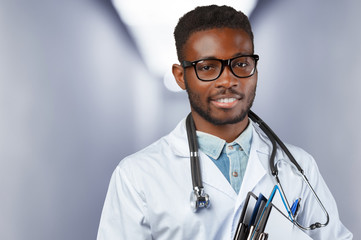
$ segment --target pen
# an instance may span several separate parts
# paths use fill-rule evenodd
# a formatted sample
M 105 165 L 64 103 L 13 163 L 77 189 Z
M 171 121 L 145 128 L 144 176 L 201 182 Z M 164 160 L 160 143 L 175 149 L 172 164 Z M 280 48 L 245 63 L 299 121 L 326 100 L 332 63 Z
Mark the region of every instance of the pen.
M 299 208 L 299 205 L 301 198 L 297 198 L 299 199 L 296 199 L 292 205 L 291 210 L 293 216 L 294 216 L 296 215 Z

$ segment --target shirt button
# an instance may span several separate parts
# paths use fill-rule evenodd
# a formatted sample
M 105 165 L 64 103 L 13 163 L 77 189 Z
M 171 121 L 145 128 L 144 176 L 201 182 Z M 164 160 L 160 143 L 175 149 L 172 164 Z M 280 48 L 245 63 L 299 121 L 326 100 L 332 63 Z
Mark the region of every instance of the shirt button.
M 233 150 L 233 146 L 231 145 L 229 146 L 228 147 L 229 150 Z
M 235 171 L 232 173 L 233 177 L 238 177 L 238 173 L 239 172 Z

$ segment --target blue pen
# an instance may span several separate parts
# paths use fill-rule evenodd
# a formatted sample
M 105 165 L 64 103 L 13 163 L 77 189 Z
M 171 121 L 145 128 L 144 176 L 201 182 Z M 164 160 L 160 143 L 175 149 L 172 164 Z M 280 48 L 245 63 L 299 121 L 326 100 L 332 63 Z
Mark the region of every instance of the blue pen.
M 301 198 L 297 198 L 299 199 L 296 199 L 292 205 L 291 210 L 293 216 L 295 216 L 295 214 L 296 214 L 299 207 L 299 205 Z

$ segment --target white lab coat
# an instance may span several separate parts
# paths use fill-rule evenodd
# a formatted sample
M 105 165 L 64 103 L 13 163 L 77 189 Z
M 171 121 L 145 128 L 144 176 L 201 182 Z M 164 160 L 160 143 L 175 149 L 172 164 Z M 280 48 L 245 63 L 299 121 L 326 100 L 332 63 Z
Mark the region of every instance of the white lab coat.
M 217 167 L 204 153 L 200 152 L 200 161 L 203 185 L 205 191 L 210 197 L 211 207 L 207 209 L 200 209 L 195 214 L 190 207 L 190 195 L 192 188 L 189 154 L 189 150 L 184 118 L 171 133 L 144 149 L 122 160 L 113 173 L 104 205 L 97 240 L 107 240 L 124 239 L 128 240 L 143 239 L 175 240 L 192 239 L 232 239 L 247 193 L 252 190 L 257 196 L 261 193 L 268 198 L 276 182 L 270 173 L 269 160 L 271 145 L 265 134 L 253 124 L 253 137 L 248 164 L 240 191 L 238 196 L 229 183 Z M 352 239 L 352 235 L 340 222 L 336 204 L 330 192 L 320 174 L 313 158 L 301 149 L 287 144 L 295 158 L 301 166 L 331 217 L 328 226 L 308 233 L 314 239 L 320 239 L 329 240 Z M 276 156 L 280 179 L 290 204 L 297 198 L 302 198 L 299 213 L 299 221 L 308 226 L 316 221 L 323 223 L 325 219 L 324 214 L 310 194 L 306 186 L 293 167 L 279 149 Z M 285 208 L 280 204 L 279 209 Z

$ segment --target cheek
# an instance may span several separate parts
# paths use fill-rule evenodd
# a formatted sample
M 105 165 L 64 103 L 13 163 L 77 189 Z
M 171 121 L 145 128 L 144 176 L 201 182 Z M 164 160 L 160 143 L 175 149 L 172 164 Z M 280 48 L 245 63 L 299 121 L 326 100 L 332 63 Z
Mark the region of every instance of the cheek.
M 206 98 L 209 96 L 209 92 L 212 87 L 212 82 L 205 82 L 193 77 L 194 76 L 189 76 L 190 74 L 185 76 L 185 80 L 187 89 L 195 94 L 199 95 L 199 98 Z
M 250 93 L 254 92 L 257 86 L 257 77 L 255 76 L 251 77 L 253 78 L 247 79 L 249 80 L 245 83 L 246 85 L 246 90 L 249 94 Z

